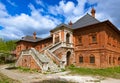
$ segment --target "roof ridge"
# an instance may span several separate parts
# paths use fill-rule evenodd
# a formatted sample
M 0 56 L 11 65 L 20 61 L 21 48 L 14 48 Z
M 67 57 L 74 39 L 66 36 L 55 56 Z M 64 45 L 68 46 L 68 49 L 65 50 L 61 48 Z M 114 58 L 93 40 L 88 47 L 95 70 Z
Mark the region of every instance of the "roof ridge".
M 87 13 L 87 14 L 99 22 L 101 22 L 99 20 Z
M 79 19 L 74 23 L 73 24 L 72 28 L 79 28 L 84 26 L 89 25 L 100 22 L 100 21 L 95 18 L 89 14 L 88 13 L 84 15 L 84 16 Z
M 85 15 L 79 19 L 74 23 L 72 24 L 74 24 L 78 21 L 82 19 L 86 16 L 88 15 L 96 20 L 100 22 L 100 21 L 95 18 L 88 13 L 85 14 L 87 15 Z

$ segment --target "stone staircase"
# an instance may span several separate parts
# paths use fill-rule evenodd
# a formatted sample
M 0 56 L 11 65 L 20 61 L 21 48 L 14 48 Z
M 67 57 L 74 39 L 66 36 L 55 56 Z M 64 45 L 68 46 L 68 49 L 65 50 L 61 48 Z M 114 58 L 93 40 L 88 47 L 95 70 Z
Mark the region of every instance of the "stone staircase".
M 20 58 L 24 55 L 31 55 L 38 65 L 42 70 L 42 72 L 50 71 L 51 72 L 60 72 L 62 68 L 63 70 L 65 68 L 64 61 L 63 61 L 56 56 L 53 52 L 59 48 L 62 47 L 62 43 L 60 42 L 53 45 L 54 44 L 52 44 L 44 48 L 39 52 L 34 48 L 32 48 L 28 50 L 22 51 L 20 57 L 17 62 L 18 62 Z M 16 64 L 17 66 L 17 63 Z
M 44 54 L 48 56 L 48 57 L 52 59 L 52 61 L 56 64 L 62 69 L 64 69 L 65 68 L 64 61 L 63 61 L 56 56 L 53 52 L 61 47 L 62 47 L 62 43 L 60 42 L 59 42 L 55 44 L 50 46 L 45 50 L 44 49 Z
M 45 61 L 47 64 L 44 70 L 42 71 L 46 70 L 44 71 L 56 72 L 60 72 L 62 70 L 58 67 L 59 66 L 55 64 L 52 59 L 47 56 L 46 54 L 42 54 L 38 52 L 38 51 L 33 48 L 32 47 L 32 51 L 34 51 L 34 52 L 38 58 L 40 60 L 44 63 Z

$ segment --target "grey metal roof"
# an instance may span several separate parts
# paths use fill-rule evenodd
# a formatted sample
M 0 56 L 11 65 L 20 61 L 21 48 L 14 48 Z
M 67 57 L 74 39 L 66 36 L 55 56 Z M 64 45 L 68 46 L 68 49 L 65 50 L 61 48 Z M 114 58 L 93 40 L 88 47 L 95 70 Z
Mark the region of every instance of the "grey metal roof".
M 101 22 L 99 21 L 98 20 L 87 13 L 87 14 L 74 23 L 72 26 L 73 29 L 82 27 L 93 24 L 94 24 Z
M 68 25 L 63 23 L 61 24 L 60 24 L 50 31 L 52 31 L 57 30 L 58 29 L 63 26 L 64 26 L 71 29 L 72 28 Z
M 40 41 L 52 38 L 51 34 L 50 36 L 46 37 L 41 39 Z
M 37 38 L 35 39 L 34 40 L 33 36 L 28 36 L 28 35 L 24 37 L 23 36 L 21 40 L 31 42 L 36 42 L 42 40 L 42 38 L 35 37 Z

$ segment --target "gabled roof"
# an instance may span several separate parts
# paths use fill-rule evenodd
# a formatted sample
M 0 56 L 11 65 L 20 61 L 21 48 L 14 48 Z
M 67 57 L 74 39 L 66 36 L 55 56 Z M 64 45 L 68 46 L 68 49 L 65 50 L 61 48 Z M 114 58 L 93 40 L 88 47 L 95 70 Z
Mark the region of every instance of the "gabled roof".
M 94 24 L 101 22 L 99 21 L 98 20 L 87 13 L 87 14 L 74 23 L 72 26 L 73 29 L 82 27 Z

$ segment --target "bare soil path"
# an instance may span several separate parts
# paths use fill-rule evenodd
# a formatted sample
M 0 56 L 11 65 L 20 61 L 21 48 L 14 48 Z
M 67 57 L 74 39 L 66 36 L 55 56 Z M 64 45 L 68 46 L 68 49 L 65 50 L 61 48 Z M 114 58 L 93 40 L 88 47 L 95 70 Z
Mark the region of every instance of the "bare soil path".
M 34 73 L 24 73 L 17 70 L 11 70 L 5 69 L 9 66 L 7 65 L 0 65 L 0 72 L 4 74 L 5 75 L 6 75 L 11 78 L 17 80 L 18 80 L 22 83 L 38 83 L 43 80 L 54 79 L 64 79 L 68 81 L 70 81 L 76 83 L 120 83 L 120 79 L 117 79 L 107 78 L 103 80 L 103 79 L 101 80 L 100 76 L 99 78 L 90 76 L 73 76 L 68 74 L 68 72 L 63 72 L 52 74 L 48 74 Z

